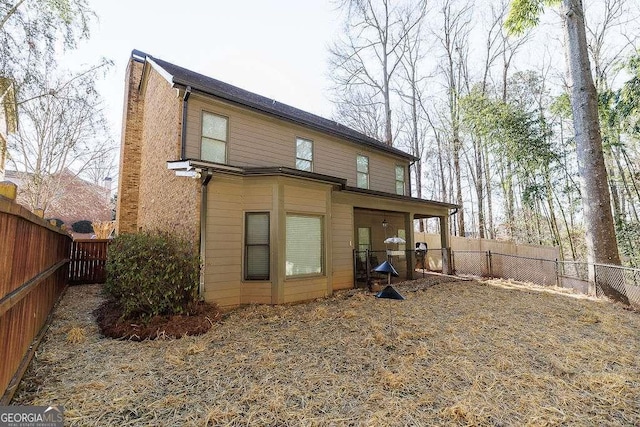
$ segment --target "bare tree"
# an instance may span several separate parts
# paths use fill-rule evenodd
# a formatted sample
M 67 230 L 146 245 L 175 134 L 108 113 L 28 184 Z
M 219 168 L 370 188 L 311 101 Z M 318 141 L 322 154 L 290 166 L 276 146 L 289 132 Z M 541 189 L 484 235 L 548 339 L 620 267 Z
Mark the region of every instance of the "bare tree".
M 404 39 L 404 56 L 402 62 L 402 86 L 398 91 L 400 98 L 406 105 L 408 109 L 402 118 L 405 125 L 405 132 L 410 152 L 420 159 L 414 164 L 415 188 L 417 198 L 423 198 L 423 164 L 425 153 L 428 127 L 424 115 L 426 111 L 423 95 L 426 91 L 425 85 L 427 77 L 422 72 L 421 68 L 424 58 L 424 43 L 422 37 L 421 25 L 419 23 L 410 34 Z M 425 231 L 425 221 L 419 220 L 419 232 Z
M 460 155 L 462 148 L 462 143 L 460 133 L 460 112 L 459 101 L 461 94 L 461 87 L 465 76 L 468 72 L 465 68 L 467 64 L 466 57 L 468 50 L 468 41 L 471 24 L 471 17 L 472 5 L 466 2 L 456 9 L 456 0 L 443 0 L 440 8 L 441 28 L 434 34 L 443 49 L 444 55 L 440 67 L 445 77 L 448 102 L 449 118 L 448 116 L 451 132 L 452 156 L 455 179 L 456 203 L 460 205 L 458 212 L 458 232 L 461 236 L 465 236 L 465 226 L 462 185 L 462 174 L 460 162 Z
M 23 84 L 32 84 L 35 79 L 40 77 L 37 72 L 46 65 L 52 67 L 55 63 L 56 51 L 62 48 L 66 49 L 74 48 L 79 40 L 88 38 L 90 21 L 95 18 L 95 14 L 89 9 L 87 0 L 57 0 L 53 1 L 33 0 L 0 0 L 0 77 L 10 78 L 15 81 L 19 89 Z
M 30 209 L 40 208 L 46 210 L 50 204 L 60 193 L 60 178 L 63 172 L 68 173 L 81 174 L 114 151 L 114 144 L 110 136 L 103 116 L 101 99 L 95 89 L 95 80 L 99 69 L 93 69 L 73 77 L 61 76 L 56 79 L 39 81 L 35 87 L 22 89 L 27 94 L 49 93 L 47 96 L 34 96 L 30 101 L 19 104 L 19 112 L 21 123 L 19 131 L 9 138 L 9 163 L 18 171 L 26 172 L 28 177 L 24 188 L 29 195 Z
M 385 125 L 384 111 L 381 104 L 375 100 L 375 92 L 369 87 L 364 86 L 360 87 L 355 87 L 348 91 L 341 92 L 339 96 L 334 99 L 335 112 L 334 116 L 335 120 L 360 132 L 381 141 L 384 139 Z
M 585 20 L 585 25 L 587 40 L 587 47 L 593 66 L 594 83 L 597 91 L 601 92 L 610 88 L 611 81 L 615 79 L 615 75 L 621 68 L 617 66 L 626 54 L 635 52 L 635 48 L 639 36 L 632 31 L 632 23 L 637 21 L 638 17 L 637 12 L 632 10 L 627 0 L 603 0 L 599 2 L 595 2 L 589 6 L 591 14 L 589 20 Z M 603 10 L 595 10 L 599 5 Z M 636 24 L 634 30 L 638 29 Z
M 337 98 L 341 100 L 346 93 L 346 100 L 353 99 L 352 92 L 372 94 L 372 101 L 381 105 L 384 113 L 384 141 L 392 146 L 393 140 L 391 96 L 393 79 L 404 55 L 404 40 L 412 30 L 424 17 L 425 4 L 422 0 L 413 6 L 399 6 L 388 0 L 342 0 L 340 6 L 347 14 L 343 37 L 330 48 L 330 59 L 331 75 L 336 87 Z

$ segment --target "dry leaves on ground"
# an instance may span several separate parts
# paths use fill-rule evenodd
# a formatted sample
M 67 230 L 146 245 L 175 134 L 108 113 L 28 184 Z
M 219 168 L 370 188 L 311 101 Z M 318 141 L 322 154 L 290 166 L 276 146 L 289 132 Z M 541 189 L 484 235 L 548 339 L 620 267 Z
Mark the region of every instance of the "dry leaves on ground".
M 68 425 L 274 425 L 628 425 L 638 425 L 640 416 L 640 315 L 608 302 L 580 299 L 502 282 L 452 281 L 443 277 L 408 282 L 397 286 L 406 301 L 379 300 L 363 291 L 340 292 L 333 297 L 304 304 L 281 306 L 250 306 L 233 311 L 204 335 L 179 339 L 136 342 L 107 339 L 100 336 L 91 313 L 101 300 L 98 286 L 70 287 L 12 404 L 64 405 Z

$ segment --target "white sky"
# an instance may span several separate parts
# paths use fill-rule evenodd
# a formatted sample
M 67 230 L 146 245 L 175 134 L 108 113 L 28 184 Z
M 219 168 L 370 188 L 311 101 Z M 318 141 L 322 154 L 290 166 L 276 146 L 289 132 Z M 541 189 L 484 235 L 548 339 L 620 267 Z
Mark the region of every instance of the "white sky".
M 285 0 L 271 1 L 257 0 L 213 1 L 191 0 L 174 1 L 164 0 L 89 0 L 90 6 L 100 19 L 93 24 L 90 40 L 81 43 L 78 50 L 69 53 L 61 63 L 63 67 L 75 68 L 98 63 L 103 56 L 112 60 L 115 64 L 98 86 L 106 104 L 106 115 L 111 124 L 116 142 L 120 141 L 125 70 L 132 49 L 137 49 L 169 62 L 319 115 L 330 116 L 332 109 L 328 99 L 327 48 L 335 36 L 340 26 L 338 14 L 329 0 Z

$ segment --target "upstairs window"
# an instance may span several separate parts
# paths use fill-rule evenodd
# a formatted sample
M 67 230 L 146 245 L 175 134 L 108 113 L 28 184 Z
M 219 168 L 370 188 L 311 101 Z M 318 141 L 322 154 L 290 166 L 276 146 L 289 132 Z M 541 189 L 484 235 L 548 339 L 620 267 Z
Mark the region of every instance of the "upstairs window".
M 396 194 L 401 195 L 405 195 L 405 170 L 404 166 L 400 165 L 396 165 L 395 172 L 395 180 Z
M 369 189 L 369 158 L 362 155 L 357 155 L 357 188 Z
M 245 220 L 245 279 L 250 280 L 269 280 L 270 262 L 270 241 L 269 237 L 270 223 L 269 212 L 257 212 L 255 213 L 246 213 Z
M 296 168 L 300 170 L 311 172 L 313 171 L 313 141 L 301 138 L 296 138 Z
M 226 163 L 228 132 L 228 118 L 203 111 L 202 119 L 201 160 L 219 163 Z

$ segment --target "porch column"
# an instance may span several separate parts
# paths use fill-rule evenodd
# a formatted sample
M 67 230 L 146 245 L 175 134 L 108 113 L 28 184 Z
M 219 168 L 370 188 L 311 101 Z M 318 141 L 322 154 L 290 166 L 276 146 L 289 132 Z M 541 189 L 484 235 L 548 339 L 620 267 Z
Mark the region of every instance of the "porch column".
M 406 263 L 407 279 L 415 279 L 415 257 L 414 230 L 414 223 L 413 225 L 414 212 L 409 212 L 404 214 L 405 226 L 405 238 L 406 242 L 405 246 L 406 252 Z
M 451 274 L 453 273 L 450 242 L 449 235 L 449 215 L 439 216 L 440 225 L 440 229 L 442 254 L 442 270 L 444 274 Z

